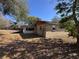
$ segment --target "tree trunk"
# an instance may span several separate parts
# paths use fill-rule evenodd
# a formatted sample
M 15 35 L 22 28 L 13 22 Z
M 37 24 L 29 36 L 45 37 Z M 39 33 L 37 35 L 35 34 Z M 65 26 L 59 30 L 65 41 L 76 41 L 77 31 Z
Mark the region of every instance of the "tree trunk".
M 77 37 L 77 44 L 79 47 L 79 34 Z
M 79 26 L 77 26 L 77 44 L 79 47 Z
M 79 22 L 77 20 L 76 14 L 77 2 L 79 0 L 74 0 L 73 5 L 73 20 L 75 21 L 75 25 L 77 32 L 77 44 L 79 47 Z

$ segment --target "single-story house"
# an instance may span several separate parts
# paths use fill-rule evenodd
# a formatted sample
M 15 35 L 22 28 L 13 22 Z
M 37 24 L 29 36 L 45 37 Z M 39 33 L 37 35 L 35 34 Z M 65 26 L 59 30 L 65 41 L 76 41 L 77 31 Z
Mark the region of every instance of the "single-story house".
M 37 20 L 35 24 L 31 24 L 30 22 L 21 22 L 17 24 L 19 28 L 21 28 L 24 34 L 33 34 L 31 33 L 36 34 L 40 36 L 45 37 L 46 31 L 46 23 L 47 22 L 43 21 L 38 20 L 38 22 Z
M 65 31 L 65 29 L 64 28 L 60 28 L 60 24 L 59 21 L 61 20 L 55 20 L 54 18 L 54 20 L 46 23 L 46 31 L 54 31 L 52 32 L 57 31 Z
M 59 20 L 54 20 L 52 21 L 47 23 L 46 26 L 46 31 L 58 31 L 59 29 Z

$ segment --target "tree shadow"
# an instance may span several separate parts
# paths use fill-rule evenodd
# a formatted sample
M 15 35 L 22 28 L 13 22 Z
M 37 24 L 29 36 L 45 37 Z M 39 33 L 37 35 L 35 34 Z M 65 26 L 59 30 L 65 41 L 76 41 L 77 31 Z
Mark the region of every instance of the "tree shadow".
M 24 39 L 29 39 L 30 37 L 30 39 L 42 37 L 36 34 L 26 34 L 20 33 L 21 37 Z
M 39 38 L 42 37 L 38 35 L 33 33 L 27 34 L 22 33 L 22 31 L 17 31 L 19 32 L 14 32 L 11 34 L 21 34 L 19 35 L 23 38 L 21 39 L 31 39 L 35 38 Z
M 1 59 L 5 56 L 9 57 L 11 59 L 72 59 L 70 58 L 75 59 L 75 58 L 78 59 L 79 57 L 79 49 L 75 44 L 71 44 L 67 43 L 64 44 L 61 39 L 52 39 L 54 40 L 41 38 L 40 37 L 41 43 L 29 43 L 25 41 L 15 41 L 5 45 L 0 46 L 0 59 Z

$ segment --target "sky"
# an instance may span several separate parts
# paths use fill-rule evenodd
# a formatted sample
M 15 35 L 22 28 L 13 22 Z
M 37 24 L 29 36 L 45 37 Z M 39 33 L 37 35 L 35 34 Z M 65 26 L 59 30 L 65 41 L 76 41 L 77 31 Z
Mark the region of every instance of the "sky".
M 43 20 L 49 21 L 48 20 L 50 21 L 51 19 L 56 17 L 57 16 L 55 8 L 56 4 L 56 0 L 30 0 L 26 1 L 28 2 L 28 8 L 30 17 L 31 16 L 35 16 L 41 18 Z
M 28 6 L 28 8 L 29 14 L 27 15 L 32 16 L 38 17 L 45 21 L 50 21 L 54 18 L 57 17 L 56 11 L 55 8 L 57 0 L 27 0 Z M 5 18 L 14 22 L 16 22 L 16 20 L 13 20 L 15 19 L 11 16 L 7 15 L 5 15 Z
M 16 20 L 13 16 L 5 15 L 3 16 L 7 19 L 5 20 L 9 20 L 13 22 L 16 22 Z

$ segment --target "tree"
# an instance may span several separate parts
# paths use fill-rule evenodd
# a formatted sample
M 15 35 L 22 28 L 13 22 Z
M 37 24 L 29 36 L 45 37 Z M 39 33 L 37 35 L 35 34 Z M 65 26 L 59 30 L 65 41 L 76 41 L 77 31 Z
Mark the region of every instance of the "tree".
M 65 30 L 69 32 L 69 36 L 71 36 L 76 37 L 77 35 L 77 33 L 75 27 L 75 23 L 73 19 L 72 21 L 73 17 L 72 19 L 69 15 L 69 18 L 68 16 L 63 18 L 59 21 L 59 24 L 60 28 L 65 28 Z
M 26 0 L 0 0 L 0 3 L 2 3 L 4 11 L 3 13 L 5 14 L 9 14 L 10 15 L 11 14 L 15 16 L 16 16 L 17 19 L 23 18 L 21 19 L 26 18 L 28 11 L 27 12 L 27 7 L 26 3 L 27 5 Z
M 62 17 L 61 18 L 67 18 L 67 20 L 73 20 L 75 22 L 75 30 L 76 30 L 77 36 L 76 37 L 77 37 L 77 44 L 79 44 L 79 20 L 78 20 L 78 17 L 79 17 L 78 15 L 79 15 L 79 0 L 58 0 L 58 3 L 56 7 L 57 13 L 59 13 Z M 68 18 L 67 17 L 68 17 Z
M 6 28 L 6 27 L 11 25 L 10 22 L 11 21 L 9 21 L 4 18 L 2 13 L 0 13 L 0 29 L 5 28 Z
M 65 28 L 65 30 L 69 32 L 69 36 L 71 36 L 76 37 L 77 35 L 76 28 L 75 30 L 75 25 L 74 21 L 70 20 L 65 22 L 62 21 L 64 20 L 60 20 L 60 24 L 59 24 L 61 28 Z
M 19 0 L 18 5 L 17 7 L 16 5 L 16 12 L 15 10 L 16 14 L 17 21 L 23 20 L 27 20 L 26 17 L 27 19 L 28 9 L 27 5 L 26 0 Z
M 33 24 L 35 24 L 37 20 L 42 20 L 40 18 L 33 16 L 28 16 L 27 19 L 28 20 Z

